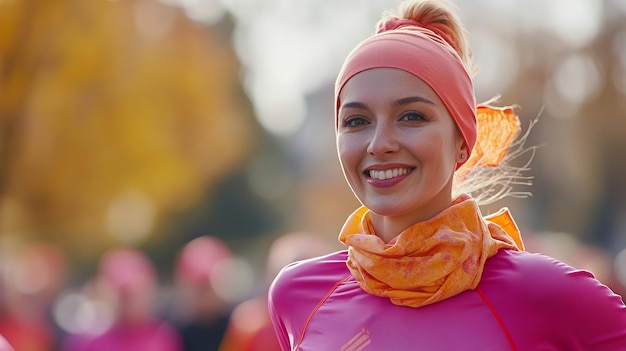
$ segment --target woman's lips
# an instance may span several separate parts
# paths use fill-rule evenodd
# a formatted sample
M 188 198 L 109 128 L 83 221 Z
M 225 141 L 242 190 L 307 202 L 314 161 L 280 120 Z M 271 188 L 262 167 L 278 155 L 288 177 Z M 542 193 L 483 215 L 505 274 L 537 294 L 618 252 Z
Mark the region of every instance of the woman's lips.
M 369 183 L 374 186 L 381 187 L 390 187 L 395 185 L 407 177 L 415 169 L 411 167 L 392 167 L 394 168 L 378 169 L 374 169 L 366 170 L 364 173 L 368 182 Z

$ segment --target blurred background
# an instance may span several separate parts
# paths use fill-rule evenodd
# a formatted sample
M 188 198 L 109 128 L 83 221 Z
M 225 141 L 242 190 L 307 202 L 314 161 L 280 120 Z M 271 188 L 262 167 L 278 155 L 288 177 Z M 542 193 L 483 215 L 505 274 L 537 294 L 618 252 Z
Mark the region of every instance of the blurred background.
M 342 248 L 335 238 L 346 217 L 358 206 L 340 171 L 334 144 L 333 81 L 346 55 L 361 40 L 372 34 L 382 11 L 398 6 L 400 0 L 275 0 L 0 0 L 0 333 L 19 341 L 20 325 L 34 326 L 42 336 L 39 345 L 25 343 L 16 350 L 80 350 L 80 341 L 65 342 L 71 335 L 97 335 L 119 320 L 119 300 L 135 291 L 154 294 L 151 318 L 167 320 L 175 328 L 194 318 L 177 314 L 192 281 L 210 280 L 211 295 L 223 305 L 211 313 L 228 315 L 245 302 L 264 298 L 268 283 L 280 266 L 292 260 Z M 509 206 L 523 232 L 528 251 L 547 253 L 576 267 L 589 270 L 616 292 L 626 296 L 626 2 L 621 0 L 456 0 L 480 70 L 475 80 L 477 100 L 484 101 L 500 95 L 499 105 L 514 105 L 525 130 L 537 118 L 526 145 L 539 147 L 531 164 L 532 186 L 515 189 L 533 193 L 526 199 L 509 198 L 484 208 L 484 214 Z M 182 253 L 196 239 L 212 239 L 218 243 L 199 250 L 197 261 L 212 270 L 203 278 L 191 278 Z M 143 262 L 133 271 L 131 263 L 106 269 L 111 252 L 130 252 L 128 262 Z M 101 276 L 109 280 L 109 290 L 100 288 Z M 244 346 L 230 346 L 221 349 L 244 350 Z M 124 278 L 139 286 L 127 288 Z

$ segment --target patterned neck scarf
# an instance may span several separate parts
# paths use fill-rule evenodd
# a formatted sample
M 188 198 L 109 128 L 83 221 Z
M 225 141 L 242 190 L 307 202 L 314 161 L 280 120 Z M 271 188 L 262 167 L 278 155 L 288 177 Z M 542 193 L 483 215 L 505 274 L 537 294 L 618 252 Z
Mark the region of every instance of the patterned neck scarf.
M 476 288 L 481 278 L 486 260 L 502 249 L 524 250 L 518 228 L 506 208 L 491 216 L 483 218 L 475 201 L 469 195 L 460 195 L 449 208 L 430 220 L 418 223 L 402 232 L 386 245 L 373 231 L 369 210 L 364 207 L 359 208 L 346 220 L 338 239 L 348 247 L 348 255 L 347 266 L 362 289 L 373 295 L 388 298 L 396 305 L 415 307 L 421 307 L 456 295 L 466 290 Z

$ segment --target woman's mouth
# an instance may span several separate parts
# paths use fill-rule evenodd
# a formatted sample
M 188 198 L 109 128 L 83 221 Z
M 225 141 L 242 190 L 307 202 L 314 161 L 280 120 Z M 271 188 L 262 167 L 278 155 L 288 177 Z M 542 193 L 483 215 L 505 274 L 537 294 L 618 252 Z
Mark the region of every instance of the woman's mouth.
M 380 180 L 386 180 L 402 176 L 410 172 L 413 168 L 392 168 L 394 169 L 380 170 L 370 170 L 365 172 L 366 176 L 367 176 L 373 179 Z

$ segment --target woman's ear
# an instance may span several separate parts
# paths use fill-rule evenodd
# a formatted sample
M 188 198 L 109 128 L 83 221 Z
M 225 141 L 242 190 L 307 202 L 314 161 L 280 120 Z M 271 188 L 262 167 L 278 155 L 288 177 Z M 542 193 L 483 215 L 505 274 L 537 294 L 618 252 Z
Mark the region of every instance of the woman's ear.
M 467 145 L 464 140 L 461 139 L 460 145 L 458 146 L 456 160 L 458 164 L 462 164 L 466 162 L 468 160 L 469 156 L 469 151 Z

